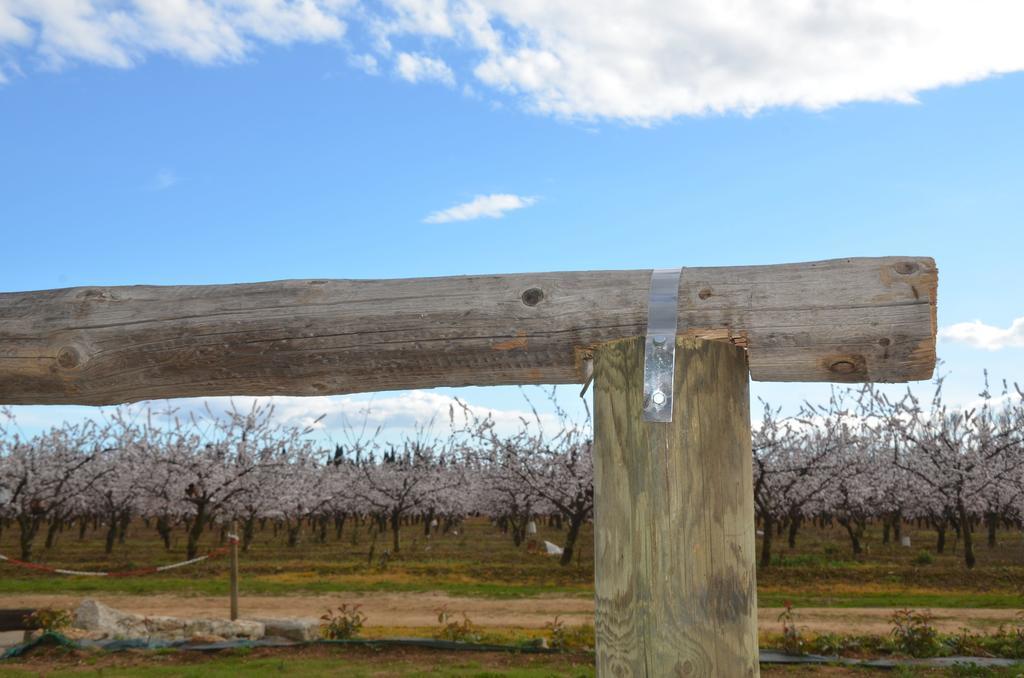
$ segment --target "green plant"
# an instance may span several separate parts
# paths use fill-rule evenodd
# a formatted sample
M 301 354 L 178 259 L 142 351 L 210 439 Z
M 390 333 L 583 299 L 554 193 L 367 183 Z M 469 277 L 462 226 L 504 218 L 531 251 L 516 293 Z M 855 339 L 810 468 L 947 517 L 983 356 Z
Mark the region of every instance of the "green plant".
M 826 633 L 815 636 L 808 644 L 810 650 L 815 653 L 833 656 L 837 656 L 857 647 L 856 640 L 852 637 L 842 635 L 835 633 Z
M 331 639 L 347 639 L 357 637 L 367 618 L 365 613 L 361 612 L 358 604 L 350 606 L 346 603 L 342 603 L 335 612 L 330 609 L 321 618 L 321 633 L 324 638 Z
M 548 632 L 549 636 L 549 647 L 556 649 L 565 649 L 566 645 L 565 630 L 565 624 L 557 614 L 554 620 L 545 624 L 545 628 Z
M 435 639 L 452 641 L 467 642 L 479 642 L 481 636 L 475 626 L 465 613 L 461 613 L 462 618 L 462 622 L 454 621 L 451 614 L 448 610 L 446 604 L 436 610 L 438 613 L 438 622 L 443 626 L 438 632 L 433 635 Z
M 544 628 L 548 631 L 549 637 L 549 646 L 554 649 L 566 649 L 566 630 L 564 622 L 561 620 L 559 615 L 556 615 L 553 621 L 546 623 Z
M 934 561 L 934 557 L 929 551 L 921 549 L 913 560 L 913 564 L 921 566 L 926 565 L 931 565 Z
M 932 624 L 934 617 L 930 612 L 902 609 L 894 612 L 890 619 L 893 625 L 892 634 L 897 649 L 908 654 L 913 657 L 927 657 L 934 656 L 941 649 L 937 631 Z
M 57 632 L 70 626 L 73 620 L 71 614 L 68 610 L 51 608 L 47 607 L 38 609 L 25 616 L 24 620 L 26 625 L 39 628 L 46 632 Z
M 782 649 L 786 654 L 795 655 L 804 655 L 804 640 L 800 631 L 796 625 L 795 614 L 791 602 L 787 600 L 784 604 L 783 612 L 779 615 L 778 620 L 782 622 Z

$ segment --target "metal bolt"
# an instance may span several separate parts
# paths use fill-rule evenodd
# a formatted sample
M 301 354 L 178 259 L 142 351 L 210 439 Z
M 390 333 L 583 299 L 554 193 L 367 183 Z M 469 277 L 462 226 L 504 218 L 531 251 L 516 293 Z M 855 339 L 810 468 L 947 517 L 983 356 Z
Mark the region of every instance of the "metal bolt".
M 662 391 L 658 390 L 652 393 L 651 398 L 652 401 L 655 406 L 660 407 L 664 405 L 666 401 L 666 395 Z
M 653 342 L 655 346 L 661 347 L 665 345 L 667 340 L 665 336 L 658 335 L 653 338 Z

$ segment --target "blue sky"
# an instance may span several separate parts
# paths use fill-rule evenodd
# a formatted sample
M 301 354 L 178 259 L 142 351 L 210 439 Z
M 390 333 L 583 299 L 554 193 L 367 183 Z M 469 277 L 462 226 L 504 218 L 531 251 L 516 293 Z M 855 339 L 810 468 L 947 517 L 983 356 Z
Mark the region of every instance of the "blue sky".
M 335 36 L 329 23 L 268 35 L 235 17 L 240 52 L 203 57 L 194 26 L 141 23 L 130 39 L 101 31 L 87 40 L 57 19 L 12 0 L 0 0 L 0 211 L 3 252 L 0 292 L 83 285 L 220 283 L 295 278 L 385 278 L 476 273 L 782 263 L 851 256 L 928 255 L 939 262 L 939 327 L 978 320 L 986 326 L 962 328 L 938 344 L 952 399 L 966 403 L 979 391 L 984 367 L 999 379 L 1024 380 L 1024 310 L 1018 291 L 1024 224 L 1024 62 L 1019 46 L 996 50 L 963 74 L 947 61 L 917 63 L 940 48 L 927 41 L 918 52 L 855 56 L 822 65 L 778 58 L 783 77 L 804 87 L 774 86 L 777 72 L 757 72 L 765 49 L 734 48 L 748 61 L 731 67 L 713 37 L 695 46 L 694 66 L 631 85 L 608 55 L 658 62 L 665 57 L 613 44 L 594 48 L 593 35 L 573 33 L 545 15 L 512 16 L 484 7 L 491 31 L 502 32 L 504 48 L 489 48 L 467 20 L 448 35 L 421 16 L 383 2 L 360 11 L 353 3 L 313 2 L 344 26 Z M 379 394 L 389 422 L 405 424 L 453 394 L 485 407 L 522 411 L 522 396 L 515 388 L 441 389 L 436 396 Z M 821 398 L 827 385 L 753 384 L 753 393 L 791 409 L 804 397 Z M 504 215 L 450 221 L 434 215 L 482 196 L 504 196 Z M 15 407 L 26 430 L 89 413 L 86 408 Z M 565 70 L 542 78 L 522 62 L 546 49 Z M 1002 40 L 997 16 L 963 31 Z M 716 57 L 721 77 L 705 84 L 702 55 Z M 476 3 L 443 3 L 449 20 Z M 946 51 L 978 53 L 971 42 L 953 42 Z M 373 11 L 393 21 L 390 30 L 374 22 Z M 571 61 L 574 44 L 593 58 Z M 854 31 L 842 37 L 857 47 L 864 37 Z M 812 52 L 818 38 L 798 35 Z

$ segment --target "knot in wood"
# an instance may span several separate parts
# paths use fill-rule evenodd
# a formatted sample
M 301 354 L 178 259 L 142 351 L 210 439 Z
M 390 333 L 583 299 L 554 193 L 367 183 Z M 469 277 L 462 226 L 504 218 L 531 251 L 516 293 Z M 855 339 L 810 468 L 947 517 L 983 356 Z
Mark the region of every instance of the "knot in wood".
M 523 303 L 528 306 L 535 306 L 543 300 L 544 296 L 544 292 L 538 288 L 530 288 L 522 293 L 521 298 Z
M 65 346 L 58 351 L 56 359 L 59 366 L 65 369 L 72 369 L 79 366 L 81 362 L 81 356 L 77 349 L 71 346 Z
M 836 373 L 843 374 L 851 374 L 857 369 L 855 364 L 853 362 L 846 360 L 840 360 L 835 362 L 830 366 L 830 370 Z

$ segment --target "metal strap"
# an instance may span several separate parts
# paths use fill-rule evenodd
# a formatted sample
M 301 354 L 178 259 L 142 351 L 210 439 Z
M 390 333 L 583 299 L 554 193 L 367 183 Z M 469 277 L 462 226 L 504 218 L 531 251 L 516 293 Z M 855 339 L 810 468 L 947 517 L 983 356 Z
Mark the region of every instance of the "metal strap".
M 645 344 L 643 410 L 642 419 L 649 422 L 672 422 L 672 412 L 676 338 L 678 323 L 678 295 L 682 268 L 672 269 L 656 269 L 652 271 L 648 311 L 648 324 Z

